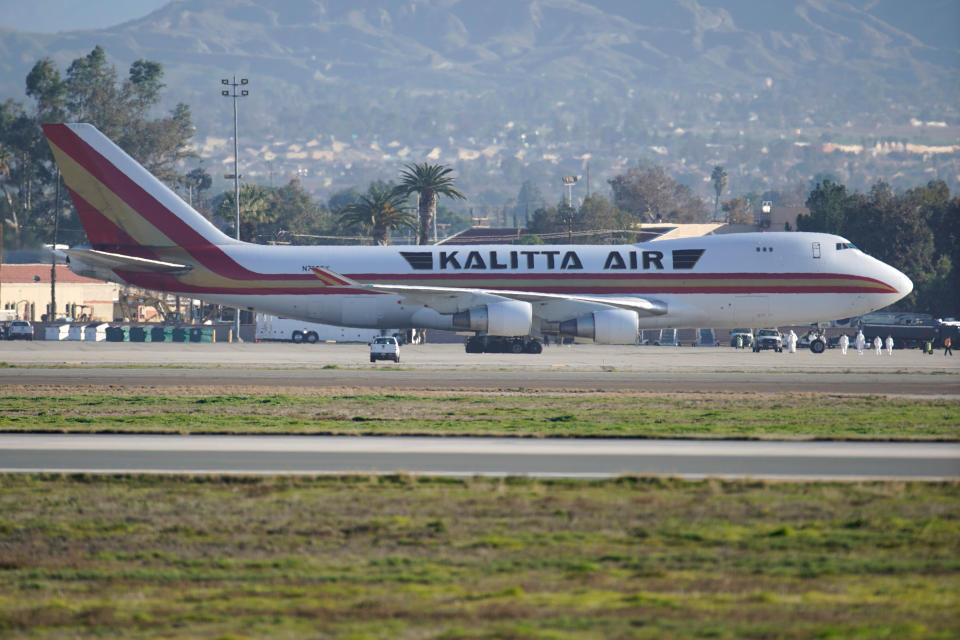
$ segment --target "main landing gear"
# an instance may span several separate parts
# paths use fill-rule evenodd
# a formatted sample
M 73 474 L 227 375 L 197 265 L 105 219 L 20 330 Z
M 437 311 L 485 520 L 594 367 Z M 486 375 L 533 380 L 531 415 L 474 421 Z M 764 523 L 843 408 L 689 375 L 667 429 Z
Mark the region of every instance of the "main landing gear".
M 517 337 L 487 336 L 472 336 L 466 340 L 465 347 L 466 353 L 489 353 L 538 354 L 542 352 L 542 345 L 538 340 L 527 337 Z

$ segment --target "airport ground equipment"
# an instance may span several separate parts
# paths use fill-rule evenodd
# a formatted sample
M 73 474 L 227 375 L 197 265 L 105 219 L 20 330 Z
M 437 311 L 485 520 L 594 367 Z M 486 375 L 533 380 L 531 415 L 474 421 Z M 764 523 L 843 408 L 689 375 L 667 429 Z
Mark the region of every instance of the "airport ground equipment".
M 352 342 L 369 343 L 379 336 L 390 335 L 397 338 L 398 342 L 403 343 L 403 332 L 398 329 L 391 329 L 385 330 L 344 327 L 320 323 L 309 322 L 262 313 L 258 313 L 256 317 L 256 326 L 255 335 L 257 340 L 266 341 L 277 341 L 292 342 L 298 344 L 313 344 L 330 341 L 339 342 Z
M 538 354 L 542 352 L 543 346 L 539 340 L 525 336 L 519 337 L 513 337 L 478 335 L 467 338 L 465 345 L 466 353 L 502 353 L 525 354 Z

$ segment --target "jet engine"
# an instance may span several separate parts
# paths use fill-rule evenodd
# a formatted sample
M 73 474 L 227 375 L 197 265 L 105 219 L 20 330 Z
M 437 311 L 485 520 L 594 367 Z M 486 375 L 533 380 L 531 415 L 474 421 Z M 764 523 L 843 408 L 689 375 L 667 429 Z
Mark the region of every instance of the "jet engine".
M 524 336 L 530 334 L 533 312 L 531 304 L 526 302 L 509 300 L 480 306 L 464 311 L 453 314 L 452 327 L 457 330 L 485 331 L 488 335 L 501 336 Z
M 636 312 L 622 309 L 611 309 L 594 312 L 588 315 L 565 321 L 559 322 L 559 333 L 563 336 L 568 336 L 589 338 L 600 344 L 635 344 L 638 331 L 638 316 Z

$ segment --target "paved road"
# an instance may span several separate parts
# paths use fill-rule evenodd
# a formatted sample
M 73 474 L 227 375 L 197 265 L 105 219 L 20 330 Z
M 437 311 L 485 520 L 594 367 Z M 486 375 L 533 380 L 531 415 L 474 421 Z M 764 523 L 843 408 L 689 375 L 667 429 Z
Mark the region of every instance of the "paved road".
M 960 477 L 960 444 L 944 443 L 763 442 L 739 441 L 544 440 L 540 439 L 265 436 L 185 436 L 0 434 L 0 472 L 41 472 L 255 474 L 389 473 L 398 472 L 459 476 L 488 475 L 519 475 L 539 477 L 608 477 L 626 474 L 667 474 L 694 478 L 707 476 L 782 479 L 835 479 L 839 480 L 890 479 L 940 480 Z

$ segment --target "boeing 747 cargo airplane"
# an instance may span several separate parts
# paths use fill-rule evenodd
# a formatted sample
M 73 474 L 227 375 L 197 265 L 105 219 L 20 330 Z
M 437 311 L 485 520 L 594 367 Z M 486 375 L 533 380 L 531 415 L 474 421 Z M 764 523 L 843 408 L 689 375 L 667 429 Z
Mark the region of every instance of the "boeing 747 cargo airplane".
M 431 328 L 507 337 L 513 350 L 538 353 L 543 335 L 584 338 L 607 344 L 634 344 L 640 329 L 702 327 L 769 326 L 823 321 L 860 315 L 890 305 L 910 293 L 913 283 L 900 271 L 863 253 L 842 237 L 817 233 L 744 233 L 621 245 L 351 246 L 264 246 L 229 238 L 90 124 L 50 124 L 43 128 L 92 246 L 67 250 L 71 269 L 80 274 L 309 321 L 366 328 Z

